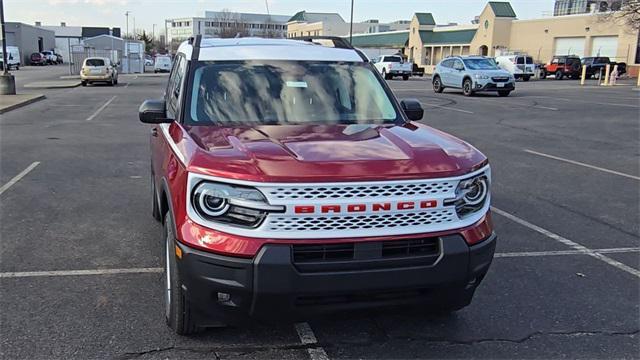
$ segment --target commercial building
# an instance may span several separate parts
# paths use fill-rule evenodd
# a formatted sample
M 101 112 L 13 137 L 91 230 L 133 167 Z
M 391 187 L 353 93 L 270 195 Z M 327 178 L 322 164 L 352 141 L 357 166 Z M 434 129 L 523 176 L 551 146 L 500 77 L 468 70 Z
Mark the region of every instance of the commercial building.
M 606 1 L 598 0 L 556 0 L 554 6 L 553 16 L 559 16 L 590 13 L 597 12 L 604 12 L 612 10 L 614 11 L 619 10 L 622 4 L 623 0 L 610 0 Z
M 183 41 L 192 36 L 200 34 L 215 37 L 233 37 L 237 34 L 244 36 L 255 36 L 281 38 L 286 37 L 287 29 L 287 22 L 290 16 L 284 15 L 278 15 L 260 14 L 206 11 L 204 17 L 192 17 L 178 18 L 165 20 L 167 39 L 168 43 L 175 43 Z
M 6 40 L 7 46 L 14 46 L 18 47 L 20 52 L 22 65 L 29 64 L 30 62 L 30 55 L 35 52 L 54 50 L 55 46 L 55 35 L 53 31 L 48 30 L 38 27 L 22 23 L 12 22 L 5 23 Z
M 102 35 L 107 35 L 119 38 L 120 36 L 120 28 L 97 27 L 75 26 L 67 26 L 66 22 L 61 22 L 59 26 L 42 26 L 40 22 L 36 22 L 36 26 L 55 32 L 55 51 L 62 56 L 65 62 L 69 61 L 71 49 L 75 45 L 81 44 L 84 39 L 86 39 Z
M 350 23 L 345 21 L 338 13 L 317 13 L 304 11 L 300 11 L 291 17 L 287 23 L 287 37 L 310 36 L 341 36 L 349 34 L 350 30 Z M 376 18 L 362 22 L 353 24 L 353 34 L 386 32 L 391 31 L 408 30 L 410 24 L 410 20 L 400 20 L 389 23 L 381 23 Z
M 537 62 L 548 63 L 554 55 L 607 56 L 618 62 L 625 62 L 632 67 L 640 62 L 640 47 L 638 30 L 634 30 L 612 19 L 603 22 L 599 13 L 589 13 L 519 20 L 509 2 L 500 2 L 492 1 L 487 3 L 475 22 L 467 25 L 437 26 L 433 15 L 427 12 L 414 14 L 408 32 L 368 34 L 354 37 L 353 44 L 365 50 L 386 51 L 401 50 L 409 60 L 424 68 L 426 73 L 432 73 L 437 63 L 445 57 L 455 55 L 479 55 L 492 56 L 512 52 L 526 53 L 532 56 Z

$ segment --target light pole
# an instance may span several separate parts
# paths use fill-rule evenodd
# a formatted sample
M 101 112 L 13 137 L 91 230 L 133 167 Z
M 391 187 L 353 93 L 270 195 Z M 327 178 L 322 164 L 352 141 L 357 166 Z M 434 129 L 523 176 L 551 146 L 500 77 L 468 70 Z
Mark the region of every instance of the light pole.
M 350 44 L 352 44 L 353 26 L 353 14 L 354 4 L 354 0 L 351 0 L 351 8 L 350 21 L 350 25 L 349 40 Z
M 5 95 L 16 95 L 15 80 L 14 76 L 9 73 L 9 67 L 7 50 L 4 14 L 4 9 L 3 0 L 0 0 L 0 24 L 2 39 L 3 70 L 3 72 L 0 76 L 0 94 Z
M 152 24 L 152 42 L 156 41 L 155 40 L 155 30 L 156 24 Z
M 130 11 L 126 11 L 125 13 L 126 21 L 126 36 L 129 36 L 129 26 L 128 28 L 129 24 L 128 19 L 130 13 L 131 13 Z

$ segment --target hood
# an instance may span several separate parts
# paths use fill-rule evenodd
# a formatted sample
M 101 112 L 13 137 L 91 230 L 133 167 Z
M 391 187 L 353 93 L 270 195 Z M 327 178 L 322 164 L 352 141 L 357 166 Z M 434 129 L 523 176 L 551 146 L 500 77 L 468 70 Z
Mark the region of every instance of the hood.
M 408 123 L 400 126 L 392 125 L 289 125 L 246 127 L 185 126 L 184 131 L 195 144 L 189 165 L 190 170 L 210 175 L 265 182 L 384 180 L 396 179 L 431 178 L 461 175 L 476 169 L 486 161 L 485 156 L 471 146 L 456 138 L 421 124 Z

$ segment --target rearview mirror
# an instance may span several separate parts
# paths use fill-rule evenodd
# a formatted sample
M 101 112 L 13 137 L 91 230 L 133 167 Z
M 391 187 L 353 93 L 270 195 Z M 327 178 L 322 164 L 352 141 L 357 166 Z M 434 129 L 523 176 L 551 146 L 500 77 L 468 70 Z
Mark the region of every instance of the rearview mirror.
M 152 124 L 169 123 L 173 122 L 173 119 L 168 119 L 166 115 L 166 109 L 164 100 L 145 100 L 139 108 L 139 120 L 144 123 Z
M 416 99 L 405 99 L 400 102 L 401 106 L 407 116 L 411 120 L 420 120 L 423 118 L 424 112 L 420 102 Z

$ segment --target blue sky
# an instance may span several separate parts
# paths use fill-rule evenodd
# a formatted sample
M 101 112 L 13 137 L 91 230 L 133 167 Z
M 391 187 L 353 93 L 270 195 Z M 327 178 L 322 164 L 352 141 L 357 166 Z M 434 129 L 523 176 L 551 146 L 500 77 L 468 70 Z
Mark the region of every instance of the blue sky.
M 69 25 L 86 26 L 104 26 L 125 28 L 125 11 L 131 11 L 128 28 L 133 29 L 133 18 L 135 17 L 136 27 L 150 31 L 153 23 L 157 24 L 156 31 L 162 26 L 164 19 L 176 17 L 202 16 L 205 10 L 219 10 L 226 9 L 237 12 L 266 12 L 265 0 L 236 0 L 218 1 L 196 0 L 19 0 L 4 0 L 6 21 L 18 21 L 31 24 L 38 20 L 47 25 L 57 25 L 61 22 L 65 22 Z M 401 19 L 410 19 L 414 12 L 429 12 L 433 13 L 437 23 L 456 22 L 467 25 L 473 17 L 479 14 L 486 4 L 486 0 L 355 0 L 354 21 L 362 21 L 368 19 L 378 19 L 383 22 Z M 350 0 L 267 0 L 270 12 L 274 14 L 291 15 L 300 10 L 320 12 L 339 12 L 348 22 L 349 16 Z M 550 13 L 553 9 L 554 0 L 510 0 L 520 20 L 541 17 L 543 13 Z

